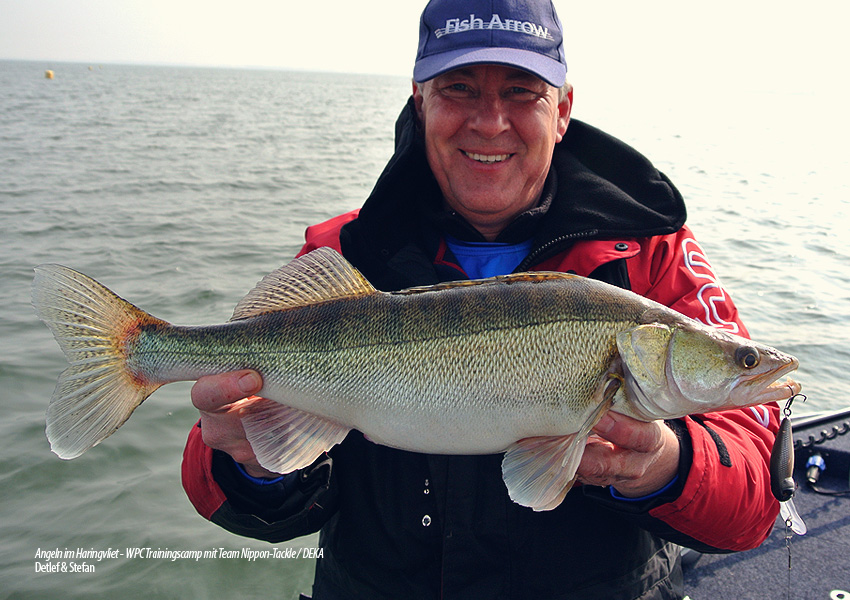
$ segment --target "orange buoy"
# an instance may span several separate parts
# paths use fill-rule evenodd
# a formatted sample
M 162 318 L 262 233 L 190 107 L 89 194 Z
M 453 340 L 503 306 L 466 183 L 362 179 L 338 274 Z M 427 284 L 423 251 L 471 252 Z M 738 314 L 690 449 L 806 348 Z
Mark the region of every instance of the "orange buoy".
M 45 78 L 49 79 L 53 79 L 54 77 L 54 72 L 51 70 L 46 70 L 45 73 Z

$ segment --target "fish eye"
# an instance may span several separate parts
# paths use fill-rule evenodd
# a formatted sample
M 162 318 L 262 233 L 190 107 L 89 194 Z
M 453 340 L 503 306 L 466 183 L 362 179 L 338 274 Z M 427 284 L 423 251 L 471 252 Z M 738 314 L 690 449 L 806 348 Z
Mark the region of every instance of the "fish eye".
M 742 347 L 737 349 L 736 354 L 736 360 L 740 366 L 746 369 L 751 369 L 759 365 L 760 359 L 759 353 L 755 348 L 749 347 Z

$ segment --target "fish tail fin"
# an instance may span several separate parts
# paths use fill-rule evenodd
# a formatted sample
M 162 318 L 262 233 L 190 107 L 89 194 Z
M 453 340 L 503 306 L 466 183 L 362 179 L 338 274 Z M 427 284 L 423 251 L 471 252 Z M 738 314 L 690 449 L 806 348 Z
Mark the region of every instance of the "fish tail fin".
M 75 458 L 99 443 L 117 430 L 137 407 L 163 383 L 150 381 L 133 370 L 128 362 L 128 354 L 143 325 L 167 324 L 132 305 L 89 277 L 61 265 L 41 265 L 35 269 L 36 274 L 32 286 L 32 303 L 39 317 L 49 327 L 71 366 L 60 375 L 47 411 L 46 432 L 52 451 L 63 459 Z

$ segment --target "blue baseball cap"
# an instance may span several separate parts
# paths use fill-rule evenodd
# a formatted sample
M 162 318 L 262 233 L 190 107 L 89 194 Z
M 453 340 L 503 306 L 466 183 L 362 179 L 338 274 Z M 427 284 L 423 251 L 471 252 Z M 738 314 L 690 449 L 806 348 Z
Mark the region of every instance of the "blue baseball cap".
M 497 64 L 518 68 L 534 74 L 555 87 L 562 87 L 566 80 L 567 67 L 564 53 L 562 27 L 551 0 L 430 0 L 422 13 L 420 24 L 420 37 L 413 78 L 417 82 L 422 83 L 456 68 L 479 64 Z

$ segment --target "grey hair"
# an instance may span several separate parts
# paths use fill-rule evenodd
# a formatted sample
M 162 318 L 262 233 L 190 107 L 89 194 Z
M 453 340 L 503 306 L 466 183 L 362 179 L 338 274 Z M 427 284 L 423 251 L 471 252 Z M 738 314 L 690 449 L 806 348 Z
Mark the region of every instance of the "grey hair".
M 567 80 L 564 84 L 558 91 L 558 102 L 560 103 L 567 98 L 568 94 L 572 92 L 573 88 L 572 84 Z

